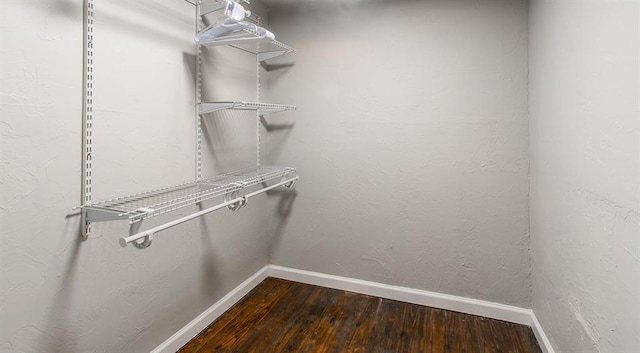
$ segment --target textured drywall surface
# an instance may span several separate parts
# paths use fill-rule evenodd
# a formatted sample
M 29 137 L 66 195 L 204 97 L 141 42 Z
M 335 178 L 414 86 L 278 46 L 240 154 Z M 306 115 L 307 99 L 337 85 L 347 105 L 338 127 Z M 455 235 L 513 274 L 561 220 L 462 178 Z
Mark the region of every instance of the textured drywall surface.
M 531 1 L 530 17 L 531 217 L 533 292 L 533 309 L 557 352 L 601 352 L 605 353 L 640 352 L 640 174 L 640 74 L 638 1 Z
M 392 1 L 330 2 L 323 5 L 279 6 L 276 1 L 268 19 L 277 38 L 297 48 L 297 52 L 268 64 L 270 100 L 299 106 L 297 111 L 267 118 L 270 130 L 268 144 L 275 163 L 296 166 L 302 178 L 297 187 L 298 195 L 281 209 L 270 254 L 274 264 L 522 306 L 530 307 L 530 276 L 528 224 L 527 21 L 526 1 Z
M 267 197 L 256 197 L 240 212 L 221 211 L 157 234 L 151 247 L 143 251 L 118 246 L 118 238 L 128 233 L 127 222 L 96 223 L 89 241 L 79 241 L 80 218 L 71 208 L 80 204 L 82 69 L 82 2 L 67 0 L 0 1 L 0 223 L 0 352 L 141 352 L 150 351 L 267 263 Z M 94 1 L 96 9 L 93 183 L 94 201 L 193 180 L 195 159 L 193 7 L 182 0 Z M 255 117 L 237 119 L 206 117 L 203 145 L 206 175 L 255 161 Z M 255 57 L 246 53 L 220 49 L 203 61 L 214 83 L 206 86 L 208 98 L 255 100 Z M 174 218 L 162 216 L 144 223 L 143 229 Z M 177 213 L 183 216 L 197 209 L 191 207 Z M 225 140 L 215 140 L 220 136 L 232 136 Z

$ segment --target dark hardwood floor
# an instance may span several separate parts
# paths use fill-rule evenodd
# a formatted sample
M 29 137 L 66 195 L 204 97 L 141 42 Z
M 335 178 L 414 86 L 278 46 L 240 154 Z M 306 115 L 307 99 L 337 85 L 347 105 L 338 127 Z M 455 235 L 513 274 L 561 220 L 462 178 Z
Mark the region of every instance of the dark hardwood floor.
M 397 352 L 427 352 L 431 353 L 448 352 L 502 352 L 537 353 L 541 352 L 531 329 L 526 326 L 460 313 L 294 282 L 272 278 L 267 278 L 239 302 L 178 351 L 182 353 L 227 352 Z

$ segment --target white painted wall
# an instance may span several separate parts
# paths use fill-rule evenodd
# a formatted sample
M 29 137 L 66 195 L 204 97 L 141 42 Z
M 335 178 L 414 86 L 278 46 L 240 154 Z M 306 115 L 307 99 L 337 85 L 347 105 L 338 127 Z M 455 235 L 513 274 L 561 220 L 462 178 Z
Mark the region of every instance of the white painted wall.
M 558 352 L 633 352 L 640 348 L 636 275 L 640 272 L 640 139 L 637 1 L 531 1 L 528 44 L 526 1 L 367 1 L 281 7 L 286 1 L 273 0 L 270 30 L 300 51 L 268 65 L 270 102 L 298 105 L 298 111 L 267 118 L 265 162 L 298 167 L 302 177 L 296 198 L 255 198 L 241 213 L 220 212 L 161 233 L 149 250 L 121 249 L 116 239 L 127 232 L 126 223 L 96 223 L 91 240 L 79 242 L 79 217 L 69 209 L 79 204 L 80 177 L 82 8 L 77 0 L 9 0 L 0 2 L 0 318 L 0 348 L 8 352 L 76 351 L 80 352 L 149 351 L 268 262 L 280 265 L 533 308 Z M 190 180 L 194 174 L 192 8 L 178 0 L 102 1 L 96 19 L 96 73 L 95 200 Z M 221 114 L 203 119 L 205 176 L 252 164 L 255 158 L 254 119 L 248 115 Z M 206 98 L 255 100 L 254 57 L 226 49 L 208 51 Z M 528 204 L 529 128 L 531 132 L 531 245 Z M 527 59 L 532 71 L 527 95 Z M 167 219 L 149 220 L 145 228 Z M 527 98 L 532 122 L 527 122 Z
M 615 1 L 555 1 L 532 0 L 530 10 L 530 49 L 531 225 L 533 276 L 533 308 L 557 352 L 640 352 L 640 132 L 640 69 L 639 9 L 637 0 Z
M 270 26 L 280 39 L 299 50 L 278 63 L 294 62 L 295 66 L 271 65 L 269 89 L 272 101 L 298 105 L 297 112 L 268 119 L 275 127 L 294 123 L 294 128 L 271 131 L 269 143 L 275 164 L 298 166 L 301 179 L 291 213 L 280 218 L 271 250 L 272 264 L 528 307 L 530 303 L 530 276 L 528 224 L 527 9 L 526 1 L 386 1 L 336 2 L 285 7 L 277 0 L 270 14 Z
M 222 211 L 157 234 L 152 247 L 143 251 L 118 246 L 118 238 L 128 232 L 126 221 L 95 224 L 90 240 L 79 242 L 79 217 L 71 208 L 80 204 L 82 57 L 82 2 L 67 0 L 0 1 L 0 224 L 0 352 L 142 352 L 151 350 L 267 263 L 268 198 L 256 197 L 240 214 Z M 194 164 L 193 7 L 180 0 L 96 1 L 94 179 L 93 188 L 95 201 L 194 179 Z M 255 161 L 255 117 L 206 117 L 205 174 L 212 174 Z M 213 50 L 209 60 L 206 93 L 210 99 L 255 99 L 255 56 L 236 51 Z M 174 216 L 149 220 L 144 228 L 169 220 Z M 195 211 L 187 208 L 180 215 Z

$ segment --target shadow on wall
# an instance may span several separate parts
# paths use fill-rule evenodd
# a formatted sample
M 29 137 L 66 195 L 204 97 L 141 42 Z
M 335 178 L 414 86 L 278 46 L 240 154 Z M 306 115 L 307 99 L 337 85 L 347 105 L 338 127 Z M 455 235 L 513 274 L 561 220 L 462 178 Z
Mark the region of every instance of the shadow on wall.
M 135 11 L 148 17 L 150 13 L 161 18 L 168 23 L 172 23 L 177 26 L 186 26 L 191 30 L 194 25 L 194 17 L 186 16 L 179 17 L 174 9 L 167 7 L 156 1 L 152 2 L 148 1 L 144 2 L 138 1 L 111 1 L 110 3 L 131 7 L 128 11 Z M 83 11 L 83 2 L 72 0 L 50 0 L 48 1 L 22 1 L 23 6 L 32 6 L 39 10 L 45 11 L 47 16 L 55 15 L 75 21 L 81 20 Z M 100 19 L 122 30 L 133 33 L 142 34 L 153 40 L 158 40 L 158 33 L 164 38 L 184 43 L 184 38 L 172 37 L 169 30 L 162 32 L 158 28 L 152 27 L 143 27 L 134 22 L 125 20 L 113 14 L 104 13 L 100 13 Z
M 260 121 L 266 132 L 269 133 L 268 142 L 264 147 L 266 151 L 266 154 L 271 161 L 275 161 L 283 151 L 295 125 L 295 123 L 270 123 L 265 117 L 261 116 Z M 278 117 L 273 119 L 279 120 L 283 117 Z M 279 115 L 285 114 L 287 113 L 279 113 Z
M 122 31 L 128 33 L 134 33 L 141 37 L 146 37 L 146 40 L 158 42 L 163 41 L 173 43 L 169 45 L 179 44 L 181 45 L 189 42 L 184 38 L 169 35 L 167 32 L 162 32 L 149 27 L 140 26 L 134 23 L 128 22 L 120 18 L 114 17 L 110 17 L 108 20 L 110 28 L 118 28 Z
M 192 79 L 191 80 L 192 87 L 195 87 L 196 83 L 195 79 L 196 75 L 197 56 L 193 53 L 183 52 L 182 54 L 183 58 L 184 68 L 191 74 L 187 76 Z
M 274 71 L 290 69 L 291 67 L 295 66 L 295 62 L 290 62 L 278 63 L 270 64 L 264 61 L 260 61 L 260 65 L 265 71 L 270 72 L 274 72 Z
M 51 300 L 50 310 L 44 317 L 44 323 L 37 346 L 38 349 L 44 352 L 75 352 L 76 341 L 74 339 L 78 334 L 76 326 L 72 325 L 74 321 L 70 316 L 71 309 L 70 307 L 74 300 L 72 284 L 75 278 L 78 266 L 77 262 L 81 244 L 81 227 L 79 214 L 67 215 L 67 224 L 62 234 L 61 239 L 67 239 L 66 235 L 71 234 L 75 237 L 71 242 L 69 250 L 61 252 L 60 256 L 66 256 L 65 264 L 59 275 L 62 277 L 59 287 Z M 75 227 L 75 231 L 68 230 Z
M 260 116 L 260 121 L 261 123 L 264 127 L 267 132 L 271 132 L 283 130 L 288 130 L 288 131 L 294 128 L 296 124 L 292 123 L 280 124 L 269 123 L 264 116 Z
M 71 19 L 75 19 L 76 11 L 82 11 L 82 6 L 83 8 L 82 2 L 67 0 L 57 0 L 53 6 L 54 12 L 62 17 L 65 17 Z M 27 4 L 32 3 L 32 2 L 25 1 L 24 3 Z
M 59 247 L 63 249 L 55 255 L 54 267 L 56 284 L 54 292 L 43 297 L 47 302 L 48 312 L 44 312 L 38 321 L 30 324 L 26 328 L 30 337 L 34 337 L 35 341 L 27 346 L 20 340 L 21 336 L 17 336 L 11 344 L 17 351 L 40 352 L 82 352 L 80 345 L 86 345 L 86 336 L 96 340 L 95 334 L 96 326 L 91 322 L 100 319 L 106 309 L 116 312 L 123 311 L 125 306 L 134 315 L 142 310 L 147 310 L 146 304 L 131 306 L 133 301 L 111 288 L 104 287 L 98 282 L 88 280 L 86 271 L 81 268 L 80 262 L 87 266 L 87 255 L 92 256 L 92 247 L 88 242 L 97 240 L 101 235 L 92 236 L 86 241 L 81 238 L 80 214 L 74 213 L 66 216 L 67 222 L 60 238 L 64 243 Z M 154 315 L 154 319 L 136 327 L 136 332 L 131 335 L 122 335 L 122 323 L 126 323 L 127 316 L 105 318 L 103 322 L 112 324 L 101 328 L 98 341 L 104 343 L 104 337 L 111 337 L 109 351 L 120 352 L 131 351 L 126 348 L 148 339 L 153 332 L 151 322 L 167 322 L 175 319 L 175 312 L 171 310 L 158 310 Z M 222 267 L 220 261 L 221 257 L 214 246 L 205 218 L 201 217 L 201 247 L 203 256 L 201 260 L 202 272 L 202 298 L 210 298 L 211 294 L 220 290 L 219 285 L 222 281 L 224 274 L 219 271 Z M 149 277 L 144 281 L 132 284 L 137 294 L 145 296 L 152 292 L 151 288 L 158 283 L 157 278 Z M 97 303 L 90 300 L 86 295 L 94 290 L 111 291 L 107 301 Z M 103 351 L 105 346 L 97 345 L 92 350 Z M 89 246 L 83 254 L 80 248 Z M 89 265 L 101 265 L 90 260 Z M 185 280 L 180 286 L 190 286 Z M 103 263 L 101 269 L 112 265 Z M 96 271 L 97 267 L 89 270 Z
M 268 77 L 269 85 L 272 85 L 277 82 L 287 74 L 295 66 L 294 62 L 269 63 L 263 61 L 259 64 L 265 71 L 269 73 Z
M 126 11 L 136 11 L 149 17 L 149 13 L 161 18 L 168 23 L 172 23 L 178 26 L 184 26 L 192 29 L 194 25 L 194 18 L 185 16 L 180 17 L 174 9 L 168 7 L 157 1 L 152 2 L 148 1 L 112 1 L 113 4 L 129 7 Z M 131 21 L 127 21 L 119 17 L 108 14 L 101 14 L 101 18 L 113 25 L 113 28 L 117 28 L 134 33 L 141 33 L 152 39 L 158 40 L 158 34 L 163 34 L 164 38 L 169 38 L 183 43 L 185 38 L 171 37 L 168 32 L 160 32 L 158 28 L 146 27 L 141 27 L 136 23 Z M 64 0 L 54 0 L 52 4 L 47 4 L 47 10 L 52 9 L 49 13 L 70 19 L 76 20 L 83 10 L 83 6 L 82 1 Z M 37 7 L 38 2 L 24 1 L 25 5 L 33 4 Z
M 128 7 L 127 11 L 132 11 L 136 9 L 142 14 L 149 14 L 151 13 L 155 16 L 162 17 L 164 21 L 171 22 L 188 26 L 189 28 L 193 28 L 194 24 L 194 17 L 190 16 L 180 16 L 175 10 L 175 8 L 165 6 L 160 1 L 130 1 L 126 0 L 114 1 L 112 0 L 113 3 Z M 193 10 L 193 14 L 195 17 L 195 6 L 185 3 L 184 6 L 190 6 Z
M 214 242 L 211 238 L 213 233 L 209 228 L 205 217 L 199 217 L 199 221 L 201 229 L 201 237 L 200 235 L 202 254 L 202 266 L 203 268 L 201 281 L 204 285 L 202 288 L 202 296 L 207 297 L 216 292 L 216 285 L 222 284 L 222 275 L 219 270 L 219 269 L 223 268 L 223 263 L 217 259 L 221 258 L 216 253 L 216 247 L 213 246 Z M 205 208 L 203 203 L 199 203 L 199 207 L 200 211 L 204 210 Z
M 297 191 L 294 186 L 292 189 L 278 188 L 271 190 L 266 193 L 268 197 L 280 197 L 280 200 L 276 209 L 277 223 L 272 232 L 270 241 L 269 242 L 269 253 L 271 253 L 273 249 L 278 247 L 285 229 L 296 199 L 298 195 Z
M 255 166 L 256 152 L 256 142 L 255 131 L 256 127 L 255 112 L 249 111 L 222 110 L 217 112 L 209 113 L 202 116 L 202 130 L 206 145 L 202 147 L 207 149 L 211 156 L 215 167 L 218 173 L 228 172 L 234 170 L 242 169 L 251 166 Z

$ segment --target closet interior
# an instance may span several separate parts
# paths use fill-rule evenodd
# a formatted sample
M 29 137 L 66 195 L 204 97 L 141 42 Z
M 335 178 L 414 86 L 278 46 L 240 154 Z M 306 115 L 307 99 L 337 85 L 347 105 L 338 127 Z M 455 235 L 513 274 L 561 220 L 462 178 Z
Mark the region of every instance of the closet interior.
M 0 350 L 9 352 L 205 352 L 209 351 L 374 352 L 640 352 L 640 235 L 640 1 L 634 0 L 51 0 L 1 0 L 0 5 L 0 331 Z

